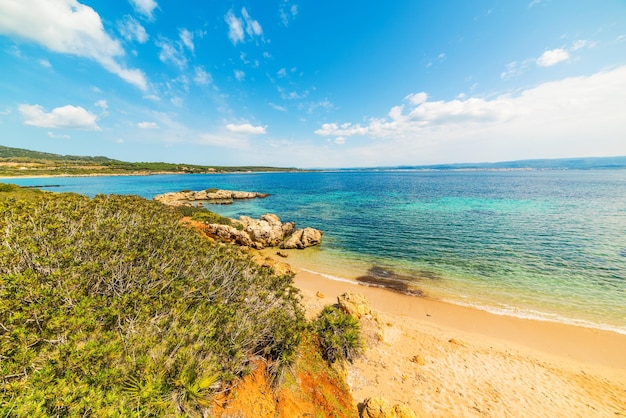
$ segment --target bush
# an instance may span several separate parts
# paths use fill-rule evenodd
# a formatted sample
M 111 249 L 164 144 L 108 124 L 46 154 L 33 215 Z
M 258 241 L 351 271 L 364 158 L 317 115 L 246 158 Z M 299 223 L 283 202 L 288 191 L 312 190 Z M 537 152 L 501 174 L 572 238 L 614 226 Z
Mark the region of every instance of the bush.
M 313 325 L 318 336 L 319 342 L 323 357 L 330 363 L 346 360 L 351 362 L 363 351 L 363 345 L 360 334 L 360 325 L 357 319 L 337 308 L 329 305 L 324 308 L 315 321 Z
M 93 200 L 83 196 L 45 193 L 28 200 L 0 197 L 0 230 L 4 234 L 0 246 L 0 416 L 202 416 L 208 413 L 212 393 L 229 386 L 232 381 L 246 372 L 251 359 L 262 355 L 277 369 L 293 359 L 305 322 L 299 294 L 292 284 L 292 276 L 278 276 L 256 264 L 235 247 L 212 243 L 179 223 L 181 214 L 156 202 L 129 196 L 96 196 Z

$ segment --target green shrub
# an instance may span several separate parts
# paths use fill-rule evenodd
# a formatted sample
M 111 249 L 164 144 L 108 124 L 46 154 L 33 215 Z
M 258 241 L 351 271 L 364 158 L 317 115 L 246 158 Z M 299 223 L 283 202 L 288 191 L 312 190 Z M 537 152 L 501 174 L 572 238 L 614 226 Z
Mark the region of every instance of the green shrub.
M 337 308 L 329 305 L 324 308 L 314 322 L 314 328 L 319 340 L 319 343 L 323 357 L 330 363 L 346 360 L 351 362 L 363 351 L 363 345 L 360 334 L 360 325 L 357 319 Z
M 129 196 L 97 196 L 92 199 L 78 195 L 44 193 L 30 200 L 0 197 L 0 230 L 4 234 L 0 246 L 0 416 L 206 416 L 214 392 L 223 389 L 247 371 L 251 359 L 262 355 L 278 370 L 293 358 L 305 322 L 299 294 L 292 284 L 292 276 L 277 276 L 268 269 L 260 267 L 234 247 L 212 243 L 179 223 L 181 214 L 156 202 Z

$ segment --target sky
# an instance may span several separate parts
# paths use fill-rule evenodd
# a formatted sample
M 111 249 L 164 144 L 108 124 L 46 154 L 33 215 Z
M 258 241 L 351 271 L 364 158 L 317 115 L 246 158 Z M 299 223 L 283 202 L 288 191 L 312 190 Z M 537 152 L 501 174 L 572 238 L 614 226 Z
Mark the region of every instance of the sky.
M 99 155 L 126 161 L 155 161 L 209 165 L 263 165 L 306 168 L 363 167 L 626 155 L 626 0 L 396 0 L 389 2 L 369 0 L 265 0 L 261 1 L 141 0 L 0 0 L 0 145 L 68 155 Z

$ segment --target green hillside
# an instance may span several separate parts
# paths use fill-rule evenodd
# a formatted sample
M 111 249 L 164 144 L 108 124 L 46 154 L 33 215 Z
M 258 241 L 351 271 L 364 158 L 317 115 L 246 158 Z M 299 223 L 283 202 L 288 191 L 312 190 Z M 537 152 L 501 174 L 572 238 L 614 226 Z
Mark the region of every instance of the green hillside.
M 235 167 L 164 163 L 165 162 L 127 162 L 116 160 L 101 156 L 75 156 L 61 155 L 8 147 L 0 146 L 0 176 L 53 175 L 82 175 L 105 174 L 140 174 L 163 173 L 211 173 L 277 171 L 296 171 L 292 168 L 282 168 L 259 166 L 239 166 Z

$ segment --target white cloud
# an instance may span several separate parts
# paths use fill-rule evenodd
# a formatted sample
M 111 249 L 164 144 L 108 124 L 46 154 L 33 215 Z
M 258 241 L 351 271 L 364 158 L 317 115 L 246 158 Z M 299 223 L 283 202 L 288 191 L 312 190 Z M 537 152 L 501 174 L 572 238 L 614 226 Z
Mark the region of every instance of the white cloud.
M 381 165 L 453 162 L 499 161 L 512 159 L 626 155 L 626 143 L 623 139 L 626 123 L 621 110 L 626 99 L 626 66 L 609 71 L 601 72 L 589 76 L 568 78 L 543 84 L 523 91 L 517 95 L 504 95 L 490 99 L 474 97 L 463 100 L 424 102 L 416 106 L 399 105 L 392 108 L 384 118 L 370 118 L 366 124 L 338 123 L 324 123 L 315 133 L 328 138 L 360 138 L 346 146 L 345 164 L 355 160 L 364 165 L 372 164 Z
M 138 128 L 143 129 L 158 129 L 159 127 L 157 123 L 153 122 L 149 122 L 143 121 L 145 122 L 139 122 L 137 125 Z
M 108 104 L 106 100 L 101 99 L 101 100 L 96 101 L 94 105 L 97 107 L 101 108 L 103 114 L 106 115 L 107 113 L 108 108 Z
M 211 83 L 212 82 L 212 78 L 211 74 L 205 71 L 204 68 L 199 66 L 194 69 L 195 73 L 194 78 L 194 82 L 199 85 L 207 85 Z
M 50 131 L 48 133 L 48 137 L 54 139 L 68 139 L 72 138 L 68 135 L 66 134 L 56 134 Z
M 118 31 L 123 37 L 129 41 L 136 41 L 140 43 L 145 43 L 149 38 L 149 36 L 145 29 L 136 19 L 129 15 L 126 15 L 124 18 L 117 22 Z
M 177 96 L 171 98 L 170 101 L 174 106 L 179 107 L 183 107 L 184 102 L 182 98 Z
M 184 69 L 187 65 L 187 59 L 180 45 L 166 38 L 162 37 L 155 43 L 160 49 L 159 58 L 162 62 L 166 63 L 170 63 L 176 66 L 180 69 Z
M 342 145 L 346 143 L 346 139 L 347 138 L 339 136 L 341 137 L 336 137 L 334 141 L 335 144 Z
M 82 4 L 75 0 L 31 0 L 9 1 L 0 1 L 0 33 L 17 37 L 40 44 L 50 50 L 58 53 L 74 55 L 90 59 L 99 63 L 108 71 L 143 90 L 147 90 L 147 84 L 144 73 L 136 69 L 128 69 L 118 62 L 117 58 L 124 55 L 124 51 L 118 41 L 111 38 L 105 30 L 99 15 L 90 7 Z
M 261 36 L 263 32 L 259 22 L 251 18 L 245 7 L 241 9 L 242 17 L 237 17 L 231 9 L 226 15 L 225 20 L 229 29 L 228 36 L 232 43 L 235 45 L 240 42 L 245 42 L 246 33 L 251 39 L 258 36 Z
M 39 64 L 46 68 L 51 68 L 52 66 L 50 62 L 46 59 L 41 59 L 37 62 L 39 62 Z
M 154 11 L 159 5 L 153 0 L 130 0 L 130 4 L 134 7 L 136 11 L 144 16 L 150 20 L 154 20 Z
M 226 129 L 230 132 L 241 134 L 250 134 L 255 135 L 262 134 L 266 134 L 266 130 L 267 126 L 254 126 L 249 123 L 245 123 L 243 124 L 227 124 Z
M 278 111 L 285 112 L 287 111 L 287 108 L 284 107 L 271 102 L 269 103 L 268 103 L 271 108 Z
M 234 70 L 234 74 L 235 78 L 239 81 L 242 81 L 245 77 L 245 72 L 240 70 Z
M 331 102 L 326 98 L 325 99 L 317 102 L 314 102 L 308 103 L 307 109 L 307 113 L 310 114 L 314 113 L 317 109 L 321 109 L 330 110 L 334 109 L 334 104 Z
M 244 42 L 244 37 L 243 20 L 235 16 L 231 9 L 225 17 L 225 20 L 228 25 L 229 29 L 228 36 L 232 43 L 235 45 L 240 42 Z
M 553 66 L 561 62 L 569 60 L 570 56 L 569 52 L 561 48 L 545 51 L 537 60 L 537 65 L 544 67 L 548 67 Z
M 428 94 L 424 92 L 420 92 L 418 93 L 413 93 L 405 97 L 405 101 L 406 100 L 413 105 L 419 105 L 427 101 L 428 95 Z
M 574 51 L 587 47 L 589 47 L 593 46 L 593 43 L 586 40 L 578 40 L 574 41 L 571 47 L 571 50 Z
M 285 68 L 281 68 L 277 73 L 277 76 L 281 78 L 283 78 L 287 76 L 287 72 Z
M 251 18 L 245 7 L 241 11 L 246 24 L 246 32 L 250 37 L 259 36 L 263 34 L 262 28 L 258 21 Z
M 47 114 L 41 105 L 33 105 L 21 104 L 18 108 L 24 119 L 24 124 L 37 127 L 57 129 L 70 129 L 101 130 L 97 123 L 97 116 L 78 106 L 68 105 L 56 108 Z
M 279 15 L 284 26 L 288 26 L 291 20 L 294 20 L 297 15 L 299 11 L 298 5 L 292 4 L 294 5 L 289 5 L 287 0 L 285 0 L 283 4 L 280 7 L 279 11 Z
M 180 32 L 180 38 L 184 46 L 188 48 L 190 52 L 194 52 L 195 48 L 195 46 L 193 42 L 193 38 L 195 36 L 190 31 L 186 29 L 182 29 Z

